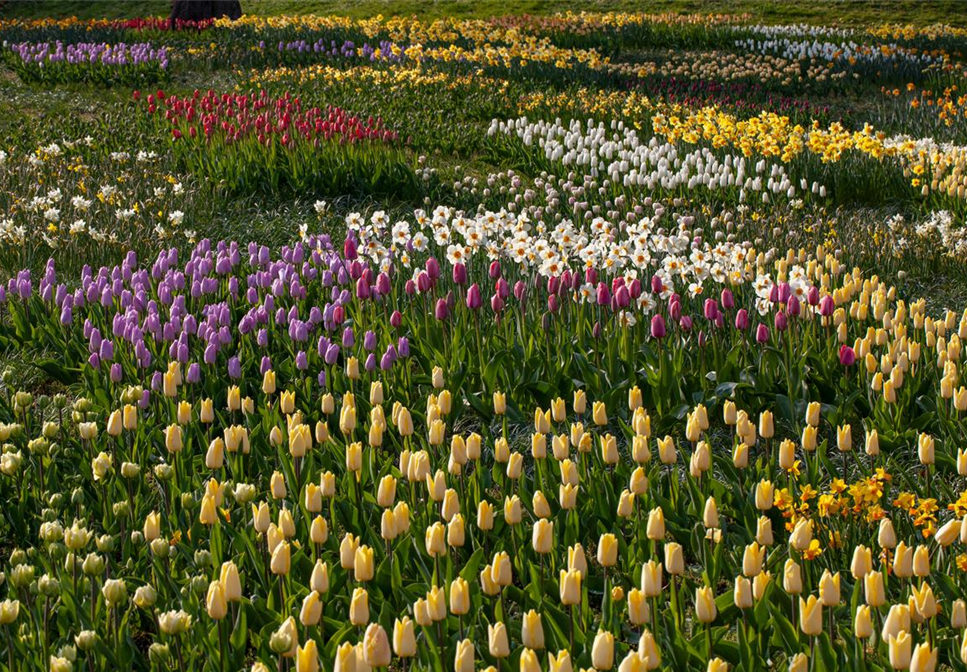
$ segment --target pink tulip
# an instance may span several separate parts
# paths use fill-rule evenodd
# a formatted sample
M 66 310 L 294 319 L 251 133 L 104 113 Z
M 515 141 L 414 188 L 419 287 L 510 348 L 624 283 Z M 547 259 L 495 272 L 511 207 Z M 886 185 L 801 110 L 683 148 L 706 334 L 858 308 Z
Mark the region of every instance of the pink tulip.
M 763 323 L 759 323 L 757 327 L 756 334 L 756 341 L 761 344 L 766 343 L 769 339 L 769 331 L 767 326 Z
M 480 289 L 477 283 L 473 283 L 468 289 L 466 299 L 466 306 L 472 310 L 478 310 L 482 305 L 482 298 Z

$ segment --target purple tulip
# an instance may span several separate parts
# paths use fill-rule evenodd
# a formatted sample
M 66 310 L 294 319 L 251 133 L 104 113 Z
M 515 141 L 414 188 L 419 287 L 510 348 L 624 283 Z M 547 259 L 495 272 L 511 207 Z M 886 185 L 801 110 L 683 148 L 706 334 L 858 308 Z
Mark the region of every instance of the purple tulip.
M 236 380 L 240 379 L 242 374 L 240 359 L 236 356 L 232 356 L 228 362 L 228 374 L 231 379 Z
M 473 283 L 468 289 L 466 299 L 466 304 L 469 309 L 476 311 L 482 306 L 482 298 L 480 288 L 477 283 Z
M 447 301 L 442 298 L 437 300 L 434 313 L 436 319 L 441 321 L 447 319 L 449 310 L 448 312 Z
M 810 306 L 814 306 L 818 305 L 819 301 L 819 291 L 817 286 L 811 286 L 807 293 L 807 302 Z
M 746 309 L 742 308 L 737 311 L 734 324 L 735 324 L 735 328 L 741 331 L 746 331 L 749 327 L 749 315 Z
M 856 354 L 853 348 L 845 344 L 840 346 L 839 355 L 839 360 L 841 365 L 845 367 L 852 367 L 856 361 Z
M 598 306 L 605 306 L 610 304 L 611 300 L 610 290 L 605 283 L 602 282 L 598 284 L 596 291 L 596 301 Z
M 441 276 L 441 270 L 439 262 L 433 257 L 426 259 L 425 268 L 427 274 L 431 280 L 435 281 Z
M 767 326 L 763 323 L 759 323 L 756 330 L 756 341 L 761 344 L 766 343 L 769 339 L 769 330 Z
M 651 337 L 655 339 L 661 339 L 665 337 L 667 333 L 665 321 L 663 317 L 659 314 L 655 314 L 651 320 L 650 329 Z

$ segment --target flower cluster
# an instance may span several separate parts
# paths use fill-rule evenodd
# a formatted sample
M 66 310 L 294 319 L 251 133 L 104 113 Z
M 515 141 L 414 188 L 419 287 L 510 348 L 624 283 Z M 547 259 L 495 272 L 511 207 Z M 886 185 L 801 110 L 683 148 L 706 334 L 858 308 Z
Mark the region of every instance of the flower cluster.
M 20 77 L 27 81 L 53 82 L 76 81 L 90 81 L 103 84 L 116 83 L 131 83 L 143 81 L 156 81 L 163 78 L 169 63 L 169 53 L 166 47 L 155 48 L 151 43 L 123 44 L 82 43 L 76 44 L 65 44 L 59 40 L 52 44 L 48 42 L 34 43 L 23 42 L 9 47 L 19 60 L 15 67 Z

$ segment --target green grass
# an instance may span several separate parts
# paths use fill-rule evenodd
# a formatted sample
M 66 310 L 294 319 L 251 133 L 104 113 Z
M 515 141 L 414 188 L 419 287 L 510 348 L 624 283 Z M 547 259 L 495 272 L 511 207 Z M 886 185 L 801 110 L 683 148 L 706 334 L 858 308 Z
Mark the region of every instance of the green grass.
M 302 14 L 333 14 L 357 17 L 412 15 L 426 20 L 450 16 L 465 18 L 517 14 L 550 14 L 560 11 L 628 11 L 698 13 L 749 13 L 759 22 L 773 24 L 801 22 L 815 24 L 839 24 L 857 26 L 885 23 L 908 23 L 920 26 L 941 23 L 967 28 L 967 5 L 960 0 L 841 0 L 819 2 L 797 2 L 788 0 L 654 0 L 647 2 L 628 0 L 599 0 L 595 2 L 524 0 L 364 0 L 345 2 L 330 0 L 242 0 L 243 12 L 259 15 Z M 168 0 L 146 0 L 86 2 L 63 0 L 8 0 L 0 3 L 0 18 L 78 17 L 83 18 L 122 18 L 167 15 L 171 9 Z

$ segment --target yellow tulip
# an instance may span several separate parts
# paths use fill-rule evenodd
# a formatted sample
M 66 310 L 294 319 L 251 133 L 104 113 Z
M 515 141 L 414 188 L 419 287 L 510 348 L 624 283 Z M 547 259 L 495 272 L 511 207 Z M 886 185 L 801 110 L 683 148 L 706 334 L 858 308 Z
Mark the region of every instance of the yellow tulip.
M 905 670 L 910 668 L 912 654 L 911 650 L 912 644 L 912 639 L 909 633 L 901 630 L 898 634 L 887 639 L 889 650 L 889 660 L 894 669 L 901 670 Z
M 717 613 L 717 608 L 715 602 L 715 596 L 711 587 L 705 586 L 696 589 L 695 598 L 695 607 L 697 619 L 702 623 L 710 623 L 715 620 Z
M 925 641 L 917 645 L 913 650 L 909 665 L 910 672 L 934 672 L 937 666 L 938 656 L 938 650 L 930 646 L 929 642 Z
M 757 601 L 762 599 L 771 581 L 771 573 L 763 571 L 756 575 L 753 581 L 753 596 Z
M 841 599 L 840 582 L 840 573 L 832 574 L 826 569 L 820 579 L 819 587 L 820 599 L 823 605 L 829 607 L 835 606 L 839 604 Z
M 820 419 L 820 406 L 819 402 L 810 402 L 807 407 L 806 416 L 806 424 L 812 427 L 818 427 Z
M 705 503 L 703 514 L 703 525 L 708 529 L 715 529 L 719 527 L 719 517 L 715 500 L 713 497 L 709 497 Z
M 565 606 L 580 604 L 581 600 L 581 580 L 582 576 L 581 572 L 574 570 L 567 570 L 561 569 L 559 583 L 561 603 Z
M 933 438 L 929 435 L 921 432 L 918 437 L 918 456 L 921 464 L 928 465 L 934 464 L 935 460 L 935 443 Z
M 356 672 L 356 664 L 357 654 L 355 646 L 349 642 L 345 642 L 337 647 L 334 665 L 334 672 Z
M 586 556 L 582 545 L 578 543 L 568 548 L 568 569 L 581 573 L 582 577 L 587 575 L 588 568 Z
M 594 401 L 592 408 L 592 418 L 595 425 L 600 426 L 606 425 L 608 421 L 607 418 L 605 403 L 598 401 Z
M 319 593 L 312 591 L 304 598 L 300 612 L 299 619 L 304 626 L 312 626 L 318 624 L 322 615 L 322 604 Z
M 532 609 L 524 614 L 523 619 L 521 635 L 523 645 L 529 649 L 540 650 L 544 649 L 544 634 L 541 615 L 536 611 Z
M 386 667 L 389 665 L 391 658 L 390 644 L 386 633 L 382 626 L 377 623 L 373 623 L 368 625 L 365 631 L 362 643 L 363 658 L 367 665 L 371 667 Z
M 810 520 L 803 518 L 797 522 L 790 537 L 790 545 L 796 550 L 802 552 L 808 548 L 812 539 L 812 525 Z
M 665 534 L 665 522 L 663 512 L 660 506 L 650 511 L 647 524 L 646 535 L 649 540 L 656 541 L 664 540 Z
M 743 559 L 742 572 L 744 576 L 751 578 L 758 574 L 761 570 L 765 554 L 765 547 L 761 546 L 756 542 L 746 546 L 743 555 Z
M 940 612 L 933 592 L 929 584 L 925 582 L 918 588 L 912 586 L 912 592 L 917 611 L 923 619 L 929 619 L 934 617 Z
M 772 508 L 774 501 L 774 487 L 771 481 L 763 480 L 756 485 L 755 502 L 756 508 L 762 511 L 766 511 Z
M 796 562 L 791 559 L 787 559 L 784 565 L 783 574 L 783 587 L 786 592 L 791 595 L 799 595 L 802 591 L 801 567 Z
M 354 561 L 354 577 L 357 582 L 365 582 L 373 579 L 374 573 L 374 553 L 373 549 L 365 545 L 361 545 L 356 549 Z
M 462 514 L 455 514 L 447 526 L 447 545 L 453 548 L 459 548 L 463 546 L 465 542 L 465 526 Z
M 684 573 L 684 564 L 682 546 L 676 542 L 670 542 L 664 545 L 664 566 L 666 571 L 671 575 L 680 575 Z
M 610 632 L 599 630 L 593 641 L 591 656 L 593 667 L 597 670 L 609 670 L 613 667 L 614 659 L 614 637 Z
M 870 606 L 866 605 L 860 605 L 857 609 L 854 621 L 854 635 L 860 639 L 866 639 L 872 636 L 873 629 Z
M 242 595 L 242 589 L 241 582 L 237 566 L 231 560 L 223 563 L 220 569 L 219 581 L 221 584 L 224 592 L 225 598 L 228 602 L 237 602 L 241 601 Z
M 474 672 L 474 663 L 475 651 L 473 643 L 470 639 L 463 639 L 457 643 L 454 665 L 454 672 Z
M 677 463 L 677 451 L 675 446 L 674 439 L 670 436 L 665 436 L 664 438 L 658 440 L 659 458 L 662 463 L 667 465 Z
M 214 620 L 222 620 L 227 614 L 228 608 L 223 586 L 219 581 L 212 581 L 209 586 L 206 598 L 206 609 L 209 616 Z
M 554 523 L 541 518 L 537 520 L 533 528 L 532 539 L 532 546 L 535 552 L 542 554 L 548 554 L 553 550 L 554 534 Z
M 526 648 L 521 652 L 519 666 L 520 672 L 541 672 L 541 668 L 536 654 L 533 650 Z
M 876 608 L 885 604 L 886 600 L 882 574 L 878 572 L 870 572 L 863 578 L 865 601 L 871 607 Z
M 895 548 L 897 543 L 894 529 L 891 519 L 885 518 L 880 521 L 878 529 L 878 543 L 881 548 L 888 549 Z
M 884 620 L 881 632 L 881 639 L 888 642 L 890 638 L 898 635 L 902 632 L 909 632 L 911 624 L 911 616 L 909 606 L 905 604 L 895 604 L 891 606 L 887 616 Z
M 642 625 L 646 623 L 650 620 L 650 610 L 645 593 L 637 588 L 632 588 L 628 595 L 628 613 L 629 621 L 634 625 Z
M 290 555 L 290 547 L 288 542 L 283 541 L 277 545 L 272 554 L 271 558 L 270 567 L 273 574 L 278 575 L 286 575 L 289 573 L 291 560 Z
M 396 619 L 394 624 L 393 635 L 393 649 L 397 656 L 404 658 L 410 658 L 416 655 L 417 649 L 414 623 L 407 615 L 400 619 Z
M 613 566 L 617 563 L 618 545 L 615 535 L 606 533 L 601 535 L 599 542 L 597 554 L 597 562 L 604 567 L 609 567 Z
M 450 612 L 457 615 L 465 615 L 469 612 L 470 602 L 469 584 L 462 577 L 458 577 L 450 583 Z
M 736 607 L 740 609 L 750 608 L 753 604 L 753 597 L 752 584 L 748 578 L 741 576 L 736 577 L 733 593 L 733 600 Z
M 269 395 L 273 394 L 276 390 L 276 373 L 270 369 L 263 374 L 262 390 L 264 394 Z
M 318 672 L 319 668 L 319 656 L 316 641 L 313 639 L 309 639 L 304 646 L 299 647 L 296 654 L 296 672 Z
M 494 624 L 488 624 L 488 647 L 491 656 L 499 659 L 508 657 L 510 654 L 509 640 L 506 628 L 502 622 L 498 621 Z
M 951 609 L 950 622 L 951 627 L 961 629 L 967 626 L 967 605 L 963 599 L 958 599 L 953 602 Z
M 930 575 L 931 570 L 930 565 L 929 551 L 928 547 L 920 545 L 915 549 L 913 556 L 913 571 L 915 576 L 922 578 Z
M 572 672 L 573 668 L 570 653 L 566 650 L 560 650 L 556 655 L 552 653 L 548 653 L 548 672 Z
M 643 564 L 641 575 L 641 580 L 642 590 L 647 598 L 656 597 L 661 594 L 662 588 L 662 565 L 652 560 L 650 560 Z
M 907 547 L 903 541 L 900 541 L 896 548 L 894 558 L 894 573 L 897 577 L 904 578 L 908 578 L 913 575 L 913 552 L 911 548 Z
M 369 613 L 368 594 L 364 588 L 358 587 L 353 590 L 350 604 L 349 617 L 352 624 L 358 627 L 368 624 L 370 612 Z
M 493 403 L 494 413 L 497 415 L 504 415 L 506 412 L 506 397 L 504 393 L 494 391 L 493 396 Z
M 506 587 L 512 583 L 512 565 L 509 556 L 504 550 L 494 555 L 492 566 L 492 578 L 494 582 L 501 587 Z

